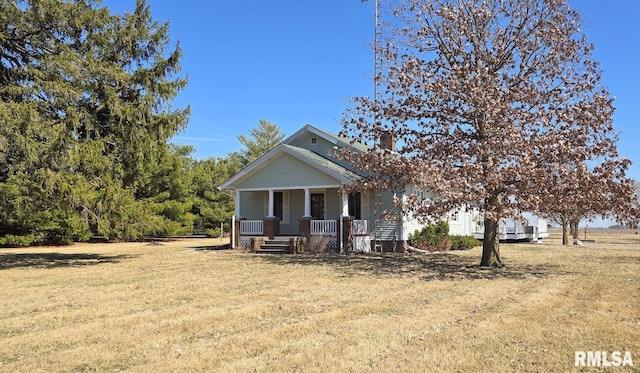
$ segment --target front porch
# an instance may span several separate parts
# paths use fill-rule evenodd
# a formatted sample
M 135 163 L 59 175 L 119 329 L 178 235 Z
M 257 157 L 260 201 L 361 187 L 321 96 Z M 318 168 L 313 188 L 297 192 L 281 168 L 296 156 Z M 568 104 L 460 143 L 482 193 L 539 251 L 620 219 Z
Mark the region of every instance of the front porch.
M 368 220 L 356 220 L 350 217 L 334 220 L 299 218 L 299 234 L 294 236 L 280 234 L 278 220 L 270 218 L 265 218 L 261 220 L 252 220 L 240 219 L 236 220 L 236 235 L 233 242 L 237 242 L 237 246 L 246 250 L 257 252 L 263 243 L 269 241 L 288 241 L 292 253 L 301 252 L 310 245 L 323 245 L 325 252 L 343 253 L 350 252 L 371 252 L 371 241 Z
M 272 240 L 280 238 L 301 237 L 306 245 L 323 243 L 327 252 L 371 251 L 368 218 L 369 212 L 369 202 L 365 193 L 343 193 L 341 185 L 314 185 L 316 186 L 282 189 L 268 189 L 236 190 L 236 216 L 240 217 L 236 223 L 237 246 L 250 249 L 256 248 L 250 243 L 262 237 Z

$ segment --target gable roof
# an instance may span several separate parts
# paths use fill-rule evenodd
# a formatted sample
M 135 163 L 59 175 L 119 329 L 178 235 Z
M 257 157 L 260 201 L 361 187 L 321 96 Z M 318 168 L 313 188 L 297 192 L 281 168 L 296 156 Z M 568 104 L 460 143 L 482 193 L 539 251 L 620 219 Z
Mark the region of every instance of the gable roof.
M 226 181 L 221 184 L 219 189 L 234 189 L 235 186 L 258 172 L 283 154 L 288 154 L 301 161 L 311 166 L 321 172 L 327 174 L 345 184 L 350 184 L 358 179 L 359 176 L 355 173 L 325 157 L 322 156 L 310 150 L 286 144 L 284 142 L 265 154 Z
M 309 124 L 307 124 L 295 132 L 283 141 L 283 144 L 292 144 L 303 137 L 308 133 L 316 135 L 337 146 L 350 148 L 362 152 L 368 151 L 371 147 L 363 143 L 352 141 L 352 139 L 321 129 Z
M 288 150 L 288 153 L 307 163 L 317 167 L 319 169 L 325 171 L 329 171 L 328 173 L 340 180 L 344 182 L 349 182 L 356 181 L 359 177 L 356 173 L 313 151 L 306 149 L 285 144 L 281 145 Z

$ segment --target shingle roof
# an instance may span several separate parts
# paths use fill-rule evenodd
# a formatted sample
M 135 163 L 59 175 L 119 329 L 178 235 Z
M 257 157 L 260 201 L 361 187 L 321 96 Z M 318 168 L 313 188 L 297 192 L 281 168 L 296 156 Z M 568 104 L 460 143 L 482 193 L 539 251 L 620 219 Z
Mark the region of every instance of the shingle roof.
M 302 161 L 307 160 L 342 176 L 343 177 L 353 181 L 357 180 L 359 177 L 356 173 L 327 158 L 320 155 L 310 150 L 290 145 L 282 144 L 282 146 L 289 150 L 290 154 L 295 156 Z
M 343 137 L 329 131 L 308 124 L 303 127 L 291 135 L 282 142 L 285 144 L 289 144 L 294 143 L 296 139 L 308 132 L 310 132 L 322 137 L 330 142 L 343 147 L 349 147 L 356 150 L 361 152 L 365 152 L 371 148 L 371 147 L 365 144 L 359 142 L 355 142 L 351 143 L 353 140 L 347 137 Z
M 321 132 L 327 136 L 348 144 L 356 149 L 364 152 L 370 149 L 371 147 L 365 144 L 359 142 L 355 142 L 351 143 L 352 139 L 345 137 L 339 136 L 339 135 L 326 130 L 309 125 L 318 131 Z

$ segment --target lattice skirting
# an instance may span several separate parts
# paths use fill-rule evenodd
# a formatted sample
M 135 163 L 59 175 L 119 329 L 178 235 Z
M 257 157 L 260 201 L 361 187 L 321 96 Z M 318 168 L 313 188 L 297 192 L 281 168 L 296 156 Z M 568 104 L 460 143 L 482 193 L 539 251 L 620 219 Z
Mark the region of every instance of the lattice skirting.
M 239 248 L 246 250 L 249 250 L 251 247 L 251 238 L 253 237 L 244 236 L 240 236 L 239 243 Z
M 339 252 L 338 242 L 336 238 L 337 237 L 329 237 L 328 241 L 327 242 L 327 250 L 330 252 Z
M 339 253 L 339 247 L 337 237 L 328 235 L 312 235 L 310 243 L 308 244 L 315 248 L 311 250 L 320 250 L 324 252 L 333 253 Z

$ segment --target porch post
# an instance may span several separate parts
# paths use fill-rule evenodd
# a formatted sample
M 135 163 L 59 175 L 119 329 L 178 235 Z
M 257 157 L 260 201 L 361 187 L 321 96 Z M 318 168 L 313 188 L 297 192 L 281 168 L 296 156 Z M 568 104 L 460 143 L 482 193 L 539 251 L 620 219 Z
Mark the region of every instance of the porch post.
M 235 203 L 235 216 L 238 218 L 240 218 L 240 191 L 236 190 Z
M 267 218 L 273 218 L 275 217 L 274 212 L 274 190 L 270 189 L 268 191 L 268 213 Z
M 349 196 L 347 192 L 343 189 L 341 193 L 342 211 L 340 217 L 338 220 L 338 228 L 339 232 L 338 235 L 340 254 L 345 253 L 345 249 L 344 242 L 345 244 L 344 229 L 343 227 L 345 222 L 344 218 L 349 216 Z
M 345 191 L 343 189 L 342 194 L 342 210 L 341 217 L 348 217 L 349 215 L 349 194 Z
M 303 217 L 311 217 L 311 196 L 310 189 L 305 187 L 304 192 L 305 192 L 304 213 Z
M 341 221 L 341 241 L 342 239 L 341 246 L 341 253 L 348 254 L 353 251 L 353 218 L 349 217 L 342 217 L 340 221 Z

